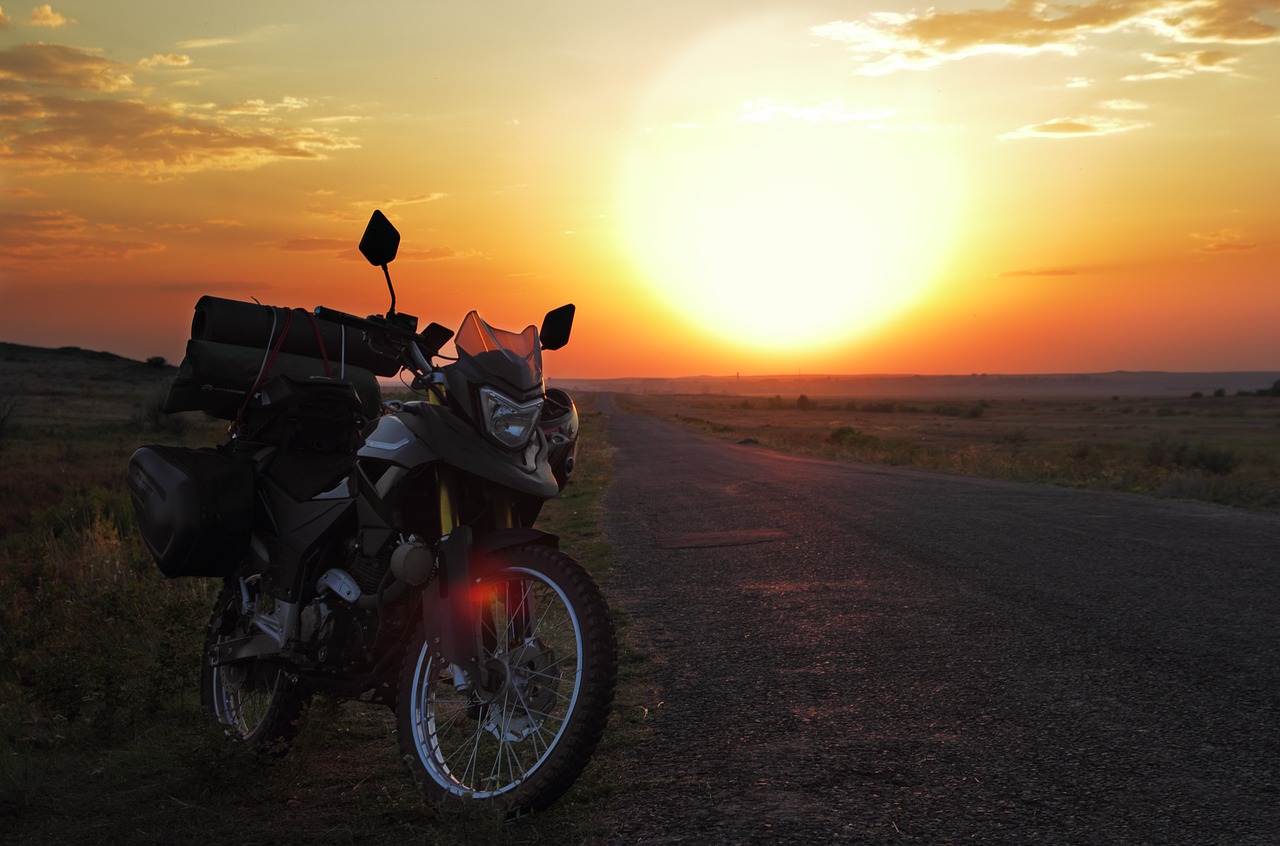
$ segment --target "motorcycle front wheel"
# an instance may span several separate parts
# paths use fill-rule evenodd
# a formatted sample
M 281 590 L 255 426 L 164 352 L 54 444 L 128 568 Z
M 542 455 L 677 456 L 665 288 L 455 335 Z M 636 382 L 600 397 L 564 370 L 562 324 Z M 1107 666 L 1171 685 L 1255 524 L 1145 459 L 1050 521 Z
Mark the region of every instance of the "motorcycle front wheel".
M 230 734 L 259 748 L 266 749 L 286 744 L 296 735 L 297 723 L 305 701 L 286 671 L 262 659 L 215 666 L 209 654 L 218 643 L 243 637 L 250 633 L 251 612 L 242 607 L 243 597 L 238 586 L 228 586 L 222 591 L 215 604 L 206 633 L 205 652 L 201 675 L 201 703 Z M 257 580 L 250 580 L 246 588 L 252 601 L 256 601 Z
M 430 649 L 420 624 L 402 667 L 396 712 L 400 750 L 428 798 L 447 805 L 482 799 L 513 814 L 541 810 L 559 798 L 580 775 L 602 736 L 611 708 L 616 678 L 616 641 L 607 606 L 597 584 L 572 558 L 550 547 L 524 544 L 504 551 L 476 587 L 483 601 L 479 614 L 483 656 L 489 682 L 483 692 Z

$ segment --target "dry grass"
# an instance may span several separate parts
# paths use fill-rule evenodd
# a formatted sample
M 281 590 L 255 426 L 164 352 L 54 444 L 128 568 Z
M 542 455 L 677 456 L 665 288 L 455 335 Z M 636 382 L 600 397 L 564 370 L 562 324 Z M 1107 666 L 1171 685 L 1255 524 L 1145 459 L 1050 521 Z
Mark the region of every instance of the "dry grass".
M 923 400 L 769 398 L 714 395 L 628 395 L 618 399 L 628 408 L 655 414 L 718 437 L 784 451 L 834 459 L 905 466 L 993 478 L 1202 500 L 1257 509 L 1280 509 L 1280 398 L 1264 396 L 1094 400 L 1071 399 Z

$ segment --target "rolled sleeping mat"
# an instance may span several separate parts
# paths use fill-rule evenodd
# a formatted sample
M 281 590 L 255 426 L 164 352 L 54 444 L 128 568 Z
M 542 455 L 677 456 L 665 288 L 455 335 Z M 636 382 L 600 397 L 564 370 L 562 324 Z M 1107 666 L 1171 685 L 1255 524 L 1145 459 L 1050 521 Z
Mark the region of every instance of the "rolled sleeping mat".
M 273 346 L 279 332 L 283 330 L 290 309 L 203 295 L 196 303 L 191 332 L 191 339 L 267 350 Z M 380 354 L 369 347 L 360 332 L 329 321 L 317 319 L 327 356 L 336 369 L 344 358 L 347 364 L 355 365 L 380 376 L 394 376 L 401 368 L 399 361 L 393 357 Z M 319 358 L 320 351 L 311 317 L 306 313 L 296 313 L 281 348 L 282 352 Z
M 202 411 L 222 419 L 234 420 L 248 393 L 257 381 L 268 351 L 240 345 L 192 340 L 187 343 L 186 354 L 170 387 L 163 410 L 167 413 L 186 411 Z M 351 382 L 360 398 L 363 416 L 372 420 L 380 414 L 381 395 L 377 379 L 371 371 L 349 363 L 344 367 L 334 360 L 331 365 L 333 378 Z M 298 380 L 325 379 L 324 365 L 319 358 L 282 352 L 274 360 L 268 376 L 288 376 Z

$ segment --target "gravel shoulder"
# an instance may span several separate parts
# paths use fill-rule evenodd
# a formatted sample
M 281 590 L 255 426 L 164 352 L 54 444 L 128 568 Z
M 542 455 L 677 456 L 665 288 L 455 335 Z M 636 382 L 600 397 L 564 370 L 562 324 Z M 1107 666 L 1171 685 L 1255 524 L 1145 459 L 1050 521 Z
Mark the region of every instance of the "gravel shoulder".
M 602 395 L 616 452 L 605 527 L 618 555 L 611 593 L 626 610 L 653 663 L 647 739 L 625 755 L 631 790 L 609 816 L 612 843 L 799 842 L 906 843 L 1274 843 L 1280 812 L 1280 550 L 1280 517 L 1201 505 L 797 459 L 715 441 L 647 417 L 621 413 Z

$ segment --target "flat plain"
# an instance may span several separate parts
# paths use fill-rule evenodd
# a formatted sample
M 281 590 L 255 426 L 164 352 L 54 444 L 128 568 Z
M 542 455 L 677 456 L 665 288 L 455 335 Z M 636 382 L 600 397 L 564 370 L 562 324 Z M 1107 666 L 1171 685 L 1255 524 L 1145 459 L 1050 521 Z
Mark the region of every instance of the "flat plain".
M 925 396 L 921 397 L 699 394 L 626 394 L 616 397 L 621 408 L 655 415 L 720 438 L 787 452 L 831 459 L 909 467 L 990 478 L 1198 500 L 1264 510 L 1280 509 L 1280 398 L 1269 393 L 1270 385 L 1259 385 L 1263 392 L 1120 397 L 1040 396 Z

